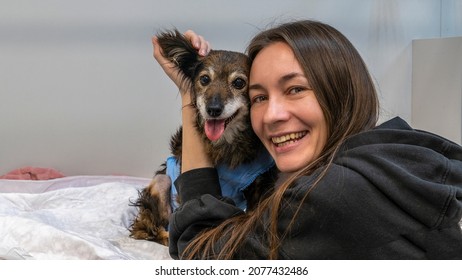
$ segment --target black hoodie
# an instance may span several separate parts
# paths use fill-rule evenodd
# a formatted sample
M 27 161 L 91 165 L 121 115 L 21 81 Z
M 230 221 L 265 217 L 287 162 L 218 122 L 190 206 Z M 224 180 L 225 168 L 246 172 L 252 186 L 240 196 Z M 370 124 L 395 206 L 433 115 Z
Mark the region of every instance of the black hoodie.
M 285 193 L 278 222 L 279 235 L 286 233 L 279 248 L 279 258 L 284 259 L 462 259 L 462 233 L 460 223 L 462 216 L 462 147 L 434 134 L 413 129 L 400 118 L 395 118 L 369 131 L 353 136 L 342 145 L 327 173 L 315 187 L 310 190 L 316 175 L 302 177 Z M 183 204 L 172 216 L 170 227 L 170 253 L 173 258 L 178 258 L 193 238 L 205 229 L 210 228 L 233 216 L 246 214 L 227 199 L 221 196 L 216 170 L 212 168 L 202 168 L 183 173 L 175 183 L 178 188 Z M 244 259 L 265 259 L 268 255 L 266 220 L 263 221 L 247 234 L 243 244 L 236 253 L 235 258 Z M 219 252 L 222 242 L 216 242 L 215 250 Z M 298 211 L 295 221 L 289 226 L 296 211 Z M 228 237 L 222 236 L 221 241 Z

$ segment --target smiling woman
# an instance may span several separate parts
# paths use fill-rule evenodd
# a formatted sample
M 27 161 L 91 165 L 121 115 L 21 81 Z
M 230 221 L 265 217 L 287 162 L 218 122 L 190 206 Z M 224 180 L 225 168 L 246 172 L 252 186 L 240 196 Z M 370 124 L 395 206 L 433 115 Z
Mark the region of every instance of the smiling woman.
M 268 259 L 462 259 L 462 233 L 459 223 L 462 217 L 462 147 L 434 134 L 413 129 L 399 117 L 377 126 L 378 102 L 374 84 L 360 55 L 346 37 L 331 26 L 315 21 L 304 20 L 286 23 L 262 32 L 253 38 L 248 48 L 251 65 L 249 84 L 252 128 L 274 159 L 281 175 L 274 188 L 264 195 L 257 207 L 245 213 L 221 193 L 216 168 L 202 151 L 203 145 L 198 137 L 192 133 L 183 134 L 183 156 L 189 159 L 190 165 L 175 181 L 182 203 L 170 220 L 170 253 L 173 258 Z M 183 112 L 183 126 L 192 131 L 193 107 Z M 200 36 L 189 32 L 192 41 Z M 164 64 L 164 70 L 169 74 L 170 68 Z M 182 97 L 189 96 L 187 89 Z M 159 64 L 163 61 L 158 55 Z

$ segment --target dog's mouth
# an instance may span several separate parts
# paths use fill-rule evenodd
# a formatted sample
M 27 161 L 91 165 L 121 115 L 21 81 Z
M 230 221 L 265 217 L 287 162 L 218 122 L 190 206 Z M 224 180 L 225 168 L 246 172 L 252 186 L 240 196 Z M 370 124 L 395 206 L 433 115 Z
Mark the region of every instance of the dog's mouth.
M 238 111 L 236 111 L 231 117 L 224 119 L 207 119 L 205 122 L 205 133 L 208 139 L 213 142 L 218 140 L 223 134 L 228 124 L 235 118 L 238 113 Z

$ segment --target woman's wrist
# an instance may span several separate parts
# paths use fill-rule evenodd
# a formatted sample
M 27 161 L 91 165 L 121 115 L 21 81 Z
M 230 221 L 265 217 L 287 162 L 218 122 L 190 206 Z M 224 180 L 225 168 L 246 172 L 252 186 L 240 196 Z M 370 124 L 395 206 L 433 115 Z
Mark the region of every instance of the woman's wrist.
M 192 100 L 190 91 L 182 92 L 180 91 L 182 107 L 183 108 L 188 106 L 193 103 L 192 102 L 191 100 Z
M 183 109 L 194 108 L 195 110 L 195 106 L 191 103 L 187 104 L 182 106 L 182 111 Z

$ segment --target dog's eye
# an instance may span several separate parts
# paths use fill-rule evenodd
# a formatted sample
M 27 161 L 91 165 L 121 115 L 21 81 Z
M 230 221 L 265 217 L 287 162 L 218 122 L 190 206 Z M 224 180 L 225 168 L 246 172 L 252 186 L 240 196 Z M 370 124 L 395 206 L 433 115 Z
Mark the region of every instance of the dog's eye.
M 202 75 L 199 79 L 202 86 L 207 86 L 210 82 L 211 81 L 210 77 L 206 75 Z
M 246 82 L 242 78 L 239 78 L 235 79 L 232 83 L 233 87 L 237 89 L 242 89 L 246 86 Z

